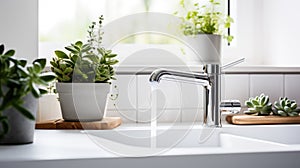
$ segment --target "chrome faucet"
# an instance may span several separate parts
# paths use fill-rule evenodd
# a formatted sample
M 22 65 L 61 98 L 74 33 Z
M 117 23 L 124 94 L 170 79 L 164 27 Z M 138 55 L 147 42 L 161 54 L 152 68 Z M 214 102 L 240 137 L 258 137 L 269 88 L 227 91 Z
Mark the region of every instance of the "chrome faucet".
M 178 81 L 200 84 L 205 88 L 204 111 L 204 125 L 210 127 L 221 127 L 221 112 L 219 108 L 221 100 L 221 89 L 220 91 L 221 83 L 221 71 L 243 62 L 244 62 L 245 58 L 242 58 L 225 65 L 221 67 L 219 64 L 206 64 L 203 69 L 204 71 L 200 73 L 194 73 L 172 70 L 162 69 L 158 69 L 152 72 L 149 81 L 152 82 L 160 82 L 161 79 L 180 80 Z
M 220 91 L 221 81 L 220 79 L 221 69 L 219 64 L 208 64 L 204 66 L 204 72 L 200 73 L 194 73 L 172 70 L 162 69 L 158 69 L 152 72 L 151 76 L 150 77 L 150 82 L 160 82 L 161 79 L 180 80 L 178 81 L 186 82 L 190 82 L 198 84 L 200 84 L 205 88 L 204 111 L 204 121 L 203 121 L 205 126 L 214 127 L 221 127 L 221 116 L 219 108 L 220 102 Z

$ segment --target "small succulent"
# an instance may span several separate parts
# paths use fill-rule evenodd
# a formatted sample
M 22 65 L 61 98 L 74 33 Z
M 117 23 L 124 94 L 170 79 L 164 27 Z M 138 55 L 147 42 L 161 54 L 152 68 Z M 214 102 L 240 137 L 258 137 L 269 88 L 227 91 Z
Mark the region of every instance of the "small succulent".
M 300 110 L 298 107 L 297 109 L 297 102 L 296 104 L 295 100 L 289 100 L 286 96 L 285 98 L 281 98 L 280 97 L 279 102 L 275 101 L 274 106 L 275 108 L 274 113 L 275 115 L 284 116 L 299 116 Z
M 264 94 L 259 95 L 261 96 L 257 96 L 254 98 L 250 98 L 247 102 L 246 100 L 245 104 L 248 108 L 248 111 L 243 112 L 246 114 L 253 115 L 258 115 L 262 116 L 270 115 L 272 111 L 272 103 L 269 103 L 269 97 L 264 95 Z

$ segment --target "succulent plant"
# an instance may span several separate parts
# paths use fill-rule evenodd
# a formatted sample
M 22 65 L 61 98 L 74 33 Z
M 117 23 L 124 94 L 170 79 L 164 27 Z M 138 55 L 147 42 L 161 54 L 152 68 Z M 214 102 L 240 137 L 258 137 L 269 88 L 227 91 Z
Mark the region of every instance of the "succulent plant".
M 251 98 L 247 101 L 245 101 L 245 105 L 248 107 L 248 111 L 243 112 L 246 114 L 253 115 L 270 115 L 272 111 L 272 103 L 269 103 L 269 97 L 264 95 L 264 94 L 259 95 L 261 96 L 256 96 L 255 98 Z
M 275 101 L 274 106 L 275 108 L 274 113 L 275 115 L 284 116 L 299 116 L 300 110 L 300 109 L 297 108 L 297 102 L 296 104 L 295 100 L 289 100 L 286 96 L 285 98 L 281 98 L 280 97 L 279 102 Z
M 110 80 L 114 79 L 115 72 L 112 66 L 119 62 L 115 58 L 118 54 L 113 54 L 111 50 L 108 50 L 101 46 L 102 38 L 103 33 L 101 29 L 102 26 L 103 16 L 100 16 L 98 24 L 98 29 L 95 28 L 97 22 L 93 22 L 88 31 L 88 42 L 84 45 L 82 41 L 78 41 L 64 48 L 69 52 L 68 54 L 63 51 L 57 50 L 55 52 L 56 57 L 54 57 L 50 63 L 52 64 L 51 70 L 56 74 L 58 82 L 90 82 L 103 83 L 110 82 Z

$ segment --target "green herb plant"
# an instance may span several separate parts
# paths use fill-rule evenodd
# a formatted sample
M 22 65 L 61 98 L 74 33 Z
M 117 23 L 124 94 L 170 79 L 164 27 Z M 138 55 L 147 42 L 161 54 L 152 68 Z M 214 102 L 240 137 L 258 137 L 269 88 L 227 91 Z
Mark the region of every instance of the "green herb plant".
M 274 113 L 275 115 L 284 116 L 299 116 L 300 110 L 298 107 L 297 109 L 297 104 L 295 100 L 291 100 L 286 97 L 284 98 L 280 98 L 278 102 L 276 101 L 275 100 L 274 106 L 275 108 Z
M 43 94 L 47 93 L 46 89 L 42 88 L 42 86 L 48 86 L 48 83 L 55 79 L 55 75 L 49 72 L 47 73 L 42 73 L 45 67 L 46 63 L 46 59 L 37 59 L 33 61 L 32 65 L 27 66 L 27 60 L 14 58 L 15 50 L 9 50 L 5 52 L 5 47 L 2 43 L 0 46 L 0 122 L 2 126 L 2 130 L 0 132 L 0 138 L 4 136 L 9 130 L 8 117 L 4 114 L 4 110 L 11 108 L 15 109 L 27 118 L 31 120 L 35 119 L 31 112 L 23 106 L 24 101 L 23 99 L 26 95 L 31 94 L 36 98 L 38 98 Z
M 264 95 L 264 94 L 259 95 L 261 96 L 256 96 L 255 98 L 251 98 L 247 101 L 245 101 L 245 105 L 248 107 L 248 111 L 243 112 L 246 114 L 253 115 L 263 116 L 270 115 L 272 112 L 272 103 L 269 103 L 269 97 Z
M 114 78 L 115 72 L 112 66 L 118 63 L 118 60 L 114 58 L 118 55 L 111 52 L 111 50 L 106 50 L 102 45 L 102 38 L 103 34 L 102 27 L 102 23 L 104 19 L 102 15 L 99 18 L 98 23 L 94 22 L 89 26 L 88 33 L 88 41 L 84 45 L 82 41 L 78 41 L 64 48 L 69 52 L 66 53 L 60 50 L 56 50 L 55 53 L 56 57 L 53 58 L 50 62 L 51 66 L 51 70 L 56 74 L 58 82 L 64 82 L 69 83 L 74 82 L 78 82 L 85 83 L 83 82 L 96 83 L 110 83 L 110 81 L 116 79 Z
M 231 24 L 232 22 L 233 24 L 233 19 L 229 16 L 222 13 L 218 8 L 220 6 L 220 2 L 216 0 L 209 0 L 209 3 L 206 5 L 199 6 L 199 3 L 194 3 L 192 7 L 192 9 L 188 9 L 185 0 L 180 0 L 180 5 L 182 9 L 183 13 L 183 14 L 179 16 L 182 20 L 181 27 L 182 30 L 184 35 L 188 35 L 209 34 L 222 35 L 224 39 L 225 39 L 229 42 L 233 41 L 233 36 L 229 35 L 224 31 L 229 28 L 230 28 Z M 175 12 L 174 14 L 178 16 L 180 12 Z

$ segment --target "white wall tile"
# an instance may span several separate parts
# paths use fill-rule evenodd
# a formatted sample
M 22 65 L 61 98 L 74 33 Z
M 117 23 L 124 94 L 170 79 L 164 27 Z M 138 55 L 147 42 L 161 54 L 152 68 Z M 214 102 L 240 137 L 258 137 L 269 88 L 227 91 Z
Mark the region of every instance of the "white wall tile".
M 300 75 L 285 75 L 285 97 L 286 95 L 289 99 L 296 100 L 297 103 L 300 104 Z
M 182 102 L 181 107 L 185 109 L 188 108 L 198 108 L 203 107 L 203 104 L 204 90 L 203 86 L 199 85 L 186 83 L 182 83 L 181 86 L 181 94 Z
M 144 123 L 150 122 L 152 119 L 153 117 L 153 119 L 157 117 L 153 116 L 152 118 L 151 113 L 151 107 L 149 110 L 149 108 L 147 109 L 138 109 L 137 114 L 137 122 Z M 161 112 L 156 112 L 159 113 Z
M 279 97 L 283 97 L 284 96 L 283 89 L 283 75 L 276 75 L 278 74 L 270 75 L 262 75 L 259 74 L 255 75 L 250 75 L 250 97 L 253 97 L 258 96 L 262 93 L 269 96 L 271 102 L 277 101 Z
M 181 122 L 181 110 L 179 109 L 175 109 L 177 110 L 164 110 L 159 112 L 161 112 L 157 117 L 157 122 L 161 122 L 161 123 L 165 122 L 172 123 L 177 123 Z
M 158 109 L 156 110 L 156 114 L 155 116 L 151 116 L 151 109 L 139 109 L 138 112 L 138 122 L 143 123 L 148 123 L 155 119 L 157 119 L 157 122 L 173 122 L 171 123 L 177 122 L 175 123 L 181 122 L 181 109 L 177 108 L 179 109 Z
M 203 108 L 192 108 L 190 109 L 182 109 L 181 116 L 182 114 L 182 122 L 198 122 L 202 123 L 203 121 Z
M 238 100 L 240 101 L 242 106 L 244 106 L 244 102 L 249 99 L 249 75 L 247 74 L 238 75 L 232 74 L 228 74 L 230 75 L 224 75 L 223 79 L 222 88 L 222 99 L 229 100 L 234 100 L 232 99 Z
M 137 108 L 137 92 L 136 79 L 136 75 L 118 75 L 116 76 L 117 80 L 113 81 L 112 84 L 112 88 L 111 93 L 114 94 L 118 94 L 118 98 L 115 100 L 110 99 L 112 98 L 108 98 L 108 102 L 107 107 L 108 110 L 116 110 L 114 109 L 123 110 L 136 110 Z M 117 88 L 113 88 L 116 84 Z
M 173 108 L 179 108 L 181 105 L 181 86 L 179 82 L 168 81 L 162 80 L 160 82 L 156 87 L 154 92 L 151 91 L 151 84 L 149 81 L 149 76 L 151 75 L 139 75 L 137 76 L 138 80 L 138 108 L 141 109 L 151 109 L 152 95 L 152 94 L 156 93 L 157 95 L 157 105 L 158 109 Z

